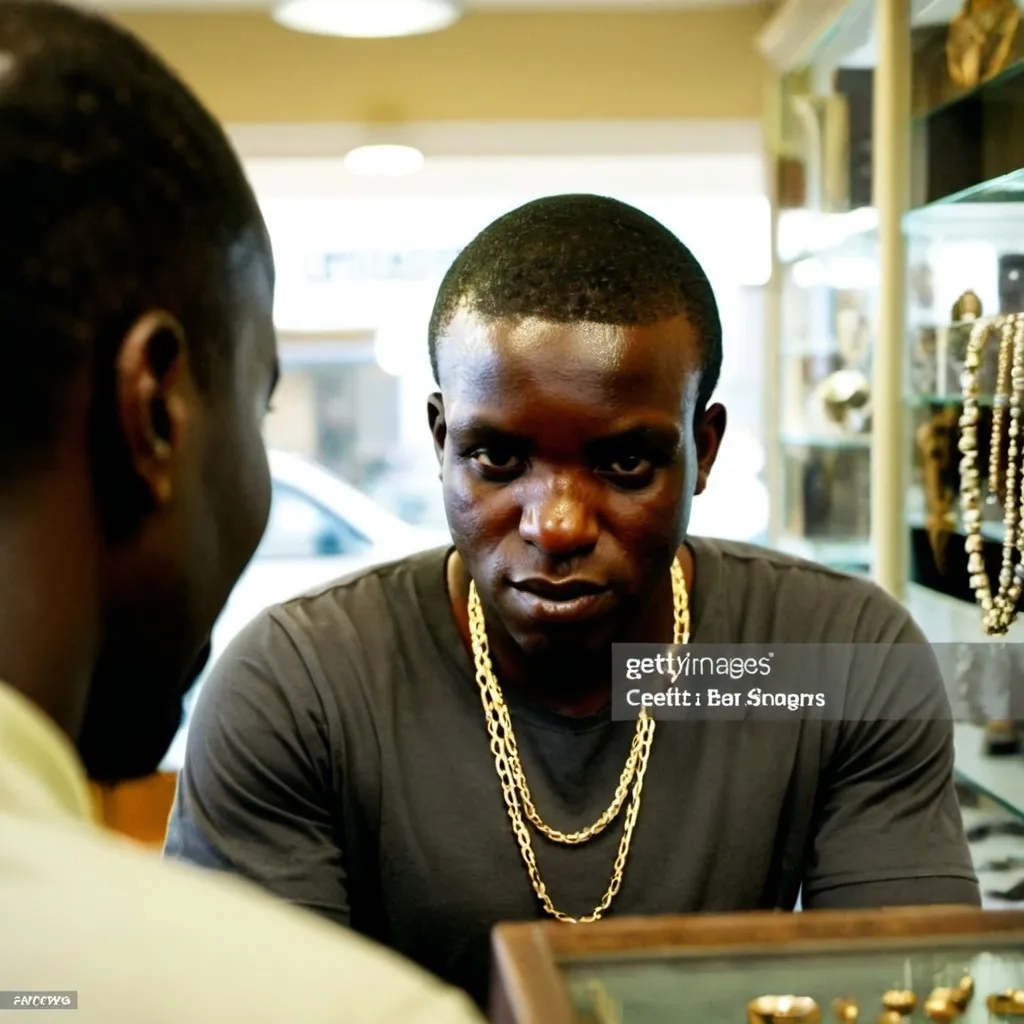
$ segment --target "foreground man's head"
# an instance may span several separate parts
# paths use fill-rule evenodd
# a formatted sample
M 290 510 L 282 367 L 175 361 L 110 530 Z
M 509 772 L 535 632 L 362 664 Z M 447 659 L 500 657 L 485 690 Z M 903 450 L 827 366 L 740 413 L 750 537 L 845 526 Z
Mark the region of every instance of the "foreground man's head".
M 205 653 L 212 625 L 265 528 L 270 486 L 260 427 L 277 370 L 272 319 L 273 270 L 269 245 L 258 207 L 224 135 L 178 80 L 136 41 L 101 19 L 46 3 L 5 0 L 0 9 L 0 374 L 4 392 L 0 410 L 0 675 L 45 709 L 75 741 L 92 778 L 111 780 L 143 775 L 155 769 L 180 723 L 182 697 Z
M 703 490 L 725 427 L 724 409 L 709 402 L 721 367 L 721 328 L 714 296 L 703 270 L 688 249 L 662 225 L 627 204 L 595 196 L 556 196 L 533 202 L 494 222 L 460 254 L 440 290 L 430 328 L 431 355 L 440 392 L 430 400 L 431 427 L 441 464 L 446 511 L 457 549 L 485 604 L 525 653 L 602 651 L 642 616 L 649 597 L 657 592 L 685 535 L 692 498 Z

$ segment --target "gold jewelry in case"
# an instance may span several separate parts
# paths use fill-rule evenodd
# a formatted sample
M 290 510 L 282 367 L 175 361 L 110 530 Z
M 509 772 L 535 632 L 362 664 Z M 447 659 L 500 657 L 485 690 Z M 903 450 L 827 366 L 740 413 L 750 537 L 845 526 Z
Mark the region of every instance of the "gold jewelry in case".
M 656 724 L 645 707 L 641 709 L 633 742 L 612 803 L 593 825 L 569 834 L 550 828 L 541 818 L 535 807 L 519 757 L 510 715 L 491 663 L 485 620 L 475 582 L 470 582 L 468 612 L 476 675 L 490 738 L 490 745 L 512 826 L 533 888 L 545 911 L 557 920 L 568 923 L 591 923 L 600 919 L 610 906 L 621 885 L 632 836 L 639 810 L 643 783 Z M 624 804 L 631 782 L 633 787 L 610 883 L 599 905 L 589 914 L 576 919 L 556 909 L 541 878 L 524 816 L 547 838 L 563 844 L 574 845 L 588 841 L 603 831 L 618 814 Z M 675 617 L 674 644 L 681 645 L 689 642 L 690 618 L 685 576 L 677 557 L 672 563 L 671 576 Z
M 1004 992 L 988 996 L 986 1003 L 988 1009 L 993 1015 L 1015 1017 L 1024 1016 L 1024 989 L 1009 989 Z
M 882 1005 L 888 1011 L 894 1011 L 901 1016 L 911 1014 L 917 1006 L 917 995 L 911 990 L 890 990 L 882 996 Z
M 853 998 L 847 997 L 833 999 L 832 1007 L 837 1020 L 842 1024 L 855 1024 L 859 1017 L 859 1008 L 857 1003 Z
M 971 976 L 965 975 L 961 980 L 954 991 L 955 1003 L 962 1011 L 966 1009 L 972 1000 L 974 992 L 974 982 Z
M 775 1022 L 786 1022 L 786 1024 L 818 1024 L 821 1019 L 820 1007 L 811 997 L 790 995 L 782 996 L 764 995 L 753 1000 L 748 1004 L 747 1013 L 748 1024 L 775 1024 Z
M 925 1001 L 923 1010 L 926 1017 L 933 1021 L 942 1023 L 952 1021 L 961 1015 L 960 994 L 959 989 L 944 987 L 934 989 Z

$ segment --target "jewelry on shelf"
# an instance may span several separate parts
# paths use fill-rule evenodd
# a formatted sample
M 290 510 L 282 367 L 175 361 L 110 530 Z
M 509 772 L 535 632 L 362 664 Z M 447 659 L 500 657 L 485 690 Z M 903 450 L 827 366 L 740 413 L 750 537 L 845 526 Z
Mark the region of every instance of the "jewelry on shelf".
M 993 398 L 991 442 L 989 457 L 989 493 L 986 500 L 990 504 L 997 504 L 998 496 L 1003 487 L 1003 480 L 1000 474 L 1000 465 L 1002 454 L 1002 442 L 1003 424 L 1010 386 L 1010 377 L 1013 348 L 1010 334 L 1014 324 L 1012 316 L 1003 321 L 999 352 L 996 384 Z
M 470 581 L 468 611 L 477 682 L 486 719 L 492 753 L 514 833 L 533 888 L 545 911 L 557 920 L 567 923 L 589 923 L 599 920 L 610 906 L 621 885 L 632 836 L 640 806 L 642 787 L 653 740 L 655 721 L 644 707 L 638 716 L 635 736 L 612 803 L 592 825 L 573 833 L 564 833 L 547 825 L 537 811 L 520 761 L 510 714 L 492 666 L 484 615 L 475 582 Z M 562 844 L 576 845 L 590 840 L 602 832 L 617 816 L 624 804 L 631 784 L 633 788 L 610 883 L 600 903 L 590 914 L 575 918 L 556 909 L 541 878 L 524 816 L 548 839 Z M 690 634 L 690 616 L 685 576 L 677 557 L 672 563 L 671 576 L 675 620 L 673 644 L 688 644 Z
M 749 1024 L 773 1024 L 777 1022 L 789 1024 L 819 1024 L 821 1018 L 820 1009 L 813 998 L 805 996 L 779 996 L 765 995 L 752 1000 L 748 1005 L 747 1019 Z
M 1021 13 L 1014 0 L 966 0 L 962 11 L 950 22 L 946 45 L 947 69 L 951 81 L 962 89 L 970 89 L 1002 72 L 1012 51 L 1021 17 Z
M 958 419 L 957 410 L 952 407 L 935 412 L 917 431 L 915 436 L 923 461 L 926 513 L 925 526 L 936 567 L 941 574 L 946 573 L 948 541 L 956 527 L 956 491 L 946 482 L 945 475 L 949 467 L 952 442 Z
M 960 419 L 960 450 L 961 502 L 971 587 L 982 610 L 983 627 L 989 635 L 1004 635 L 1017 617 L 1017 607 L 1024 584 L 1024 563 L 1014 563 L 1015 552 L 1024 555 L 1024 492 L 1020 492 L 1019 481 L 1024 476 L 1019 465 L 1021 417 L 1024 406 L 1024 314 L 1014 314 L 1007 317 L 980 319 L 973 324 L 965 358 L 965 369 L 961 379 L 963 407 Z M 990 494 L 999 494 L 992 485 L 998 478 L 1004 414 L 995 410 L 1009 407 L 1009 443 L 1003 483 L 1003 555 L 997 593 L 993 594 L 984 559 L 984 542 L 981 532 L 981 486 L 978 466 L 979 372 L 985 347 L 991 332 L 998 325 L 1000 329 L 1000 368 L 993 398 L 993 427 L 990 456 L 997 466 L 989 478 Z
M 973 290 L 967 289 L 957 300 L 952 308 L 952 323 L 969 322 L 975 320 L 982 315 L 983 307 L 980 298 Z

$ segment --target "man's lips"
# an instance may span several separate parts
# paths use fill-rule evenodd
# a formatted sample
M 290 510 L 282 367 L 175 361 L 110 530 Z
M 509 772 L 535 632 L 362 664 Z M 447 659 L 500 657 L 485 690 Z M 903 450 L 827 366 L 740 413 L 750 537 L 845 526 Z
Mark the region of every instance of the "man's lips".
M 614 604 L 614 595 L 609 587 L 587 580 L 577 578 L 554 581 L 549 579 L 535 577 L 511 582 L 511 591 L 515 604 L 526 619 L 537 622 L 573 624 L 604 615 Z
M 552 580 L 541 577 L 531 577 L 518 581 L 512 581 L 512 586 L 518 590 L 551 601 L 567 601 L 582 597 L 593 596 L 607 592 L 607 586 L 581 578 L 572 578 L 560 580 Z

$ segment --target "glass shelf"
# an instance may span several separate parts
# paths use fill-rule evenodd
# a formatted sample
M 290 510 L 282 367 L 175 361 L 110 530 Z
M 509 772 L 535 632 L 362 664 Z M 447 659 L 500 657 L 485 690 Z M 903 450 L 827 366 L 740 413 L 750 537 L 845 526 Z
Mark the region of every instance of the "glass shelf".
M 1004 204 L 1024 201 L 1024 168 L 1014 171 L 953 194 L 932 204 L 937 207 L 958 204 Z
M 788 448 L 850 449 L 866 449 L 870 447 L 871 441 L 870 435 L 865 434 L 857 435 L 819 435 L 788 433 L 783 433 L 780 439 L 782 445 Z
M 956 751 L 955 772 L 957 777 L 985 794 L 1002 808 L 1024 821 L 1024 754 L 1012 754 L 1004 756 L 994 756 L 985 753 L 984 728 L 970 723 L 958 723 L 954 726 Z
M 963 401 L 962 395 L 958 392 L 936 393 L 923 393 L 911 393 L 905 396 L 905 402 L 909 407 L 917 409 L 927 408 L 931 406 L 948 406 L 961 405 Z M 990 408 L 993 404 L 993 395 L 980 395 L 975 401 L 980 408 Z
M 980 532 L 983 538 L 1001 544 L 1004 539 L 1004 529 L 1001 522 L 986 521 L 981 524 Z M 908 526 L 913 529 L 926 529 L 926 520 L 922 514 L 911 514 L 907 516 Z M 959 538 L 962 544 L 966 531 L 958 514 L 955 523 L 951 526 L 950 535 L 955 538 Z
M 802 65 L 789 70 L 781 77 L 777 124 L 776 255 L 780 293 L 777 354 L 778 400 L 775 428 L 771 545 L 811 560 L 855 572 L 870 571 L 868 488 L 870 480 L 871 370 L 878 315 L 879 267 L 879 213 L 874 204 L 872 145 L 874 75 L 862 52 L 874 25 L 872 0 L 849 0 L 808 49 Z
M 818 256 L 874 259 L 877 245 L 878 213 L 873 207 L 862 207 L 854 210 L 832 213 L 808 209 L 783 210 L 779 216 L 777 232 L 777 250 L 779 260 L 784 263 L 792 263 Z
M 977 200 L 967 201 L 942 200 L 911 210 L 903 216 L 903 231 L 913 239 L 957 242 L 977 240 L 995 247 L 1003 245 L 1019 245 L 1024 224 L 1024 192 L 1012 200 L 992 201 L 982 191 Z
M 780 539 L 778 545 L 779 550 L 795 557 L 855 572 L 866 572 L 871 563 L 871 547 L 869 539 L 863 537 L 843 538 L 821 538 L 804 536 L 793 534 L 784 534 Z

